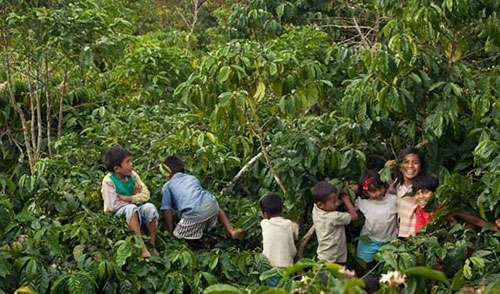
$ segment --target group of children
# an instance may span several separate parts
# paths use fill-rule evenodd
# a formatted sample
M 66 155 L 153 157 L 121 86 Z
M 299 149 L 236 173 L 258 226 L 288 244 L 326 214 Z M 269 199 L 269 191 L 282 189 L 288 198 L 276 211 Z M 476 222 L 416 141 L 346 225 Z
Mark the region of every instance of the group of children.
M 368 266 L 373 266 L 374 256 L 384 244 L 397 237 L 404 238 L 417 234 L 431 220 L 441 206 L 435 205 L 433 210 L 424 209 L 433 199 L 433 194 L 439 185 L 437 179 L 427 174 L 427 162 L 421 152 L 417 148 L 409 147 L 401 152 L 397 160 L 387 162 L 386 166 L 393 167 L 396 178 L 391 185 L 381 180 L 379 173 L 369 169 L 359 177 L 357 184 L 350 187 L 357 197 L 353 205 L 346 190 L 339 191 L 330 183 L 324 180 L 318 183 L 310 190 L 313 203 L 312 218 L 318 242 L 317 259 L 342 264 L 347 263 L 347 245 L 345 227 L 358 219 L 358 211 L 364 215 L 364 222 L 357 245 L 356 256 Z M 168 178 L 162 189 L 162 199 L 161 208 L 166 227 L 173 236 L 190 241 L 200 240 L 205 229 L 212 228 L 220 221 L 232 238 L 241 240 L 244 236 L 242 229 L 234 228 L 214 196 L 203 188 L 197 178 L 186 173 L 183 162 L 179 157 L 169 156 L 163 162 Z M 142 246 L 142 257 L 147 258 L 151 256 L 151 251 L 141 238 L 141 227 L 146 227 L 150 236 L 149 244 L 154 254 L 158 254 L 155 244 L 157 225 L 159 215 L 155 206 L 148 202 L 150 194 L 148 189 L 133 169 L 132 156 L 124 147 L 117 146 L 109 149 L 106 153 L 103 160 L 109 172 L 102 181 L 102 194 L 104 201 L 104 211 L 112 212 L 116 215 L 125 215 L 128 226 L 136 235 Z M 261 222 L 263 245 L 263 252 L 272 266 L 282 268 L 293 264 L 297 250 L 295 244 L 299 234 L 299 224 L 282 217 L 283 201 L 277 193 L 269 193 L 261 198 L 260 203 L 263 218 Z M 449 217 L 458 217 L 475 226 L 484 226 L 487 222 L 474 216 L 456 212 L 449 214 Z M 174 229 L 173 214 L 175 210 L 181 219 Z M 337 210 L 342 204 L 347 212 Z
M 392 167 L 396 177 L 391 186 L 382 180 L 378 172 L 369 169 L 359 177 L 357 184 L 349 187 L 357 197 L 353 205 L 346 191 L 338 191 L 331 183 L 324 181 L 317 183 L 311 190 L 311 196 L 314 203 L 312 217 L 318 242 L 317 253 L 318 259 L 341 264 L 345 264 L 347 260 L 347 252 L 345 226 L 358 219 L 358 211 L 364 215 L 364 222 L 357 245 L 356 257 L 365 263 L 368 269 L 375 265 L 374 256 L 383 245 L 396 238 L 404 238 L 415 235 L 421 231 L 423 227 L 431 221 L 441 207 L 433 203 L 433 209 L 429 211 L 429 204 L 434 201 L 434 193 L 438 186 L 438 180 L 427 174 L 427 163 L 424 156 L 417 148 L 409 147 L 401 152 L 397 160 L 387 162 L 386 166 Z M 264 219 L 261 224 L 263 236 L 263 254 L 269 259 L 272 266 L 283 267 L 292 264 L 296 251 L 291 242 L 292 238 L 296 238 L 296 228 L 293 223 L 280 217 L 282 205 L 281 199 L 272 192 L 261 199 L 261 206 Z M 488 223 L 477 217 L 459 212 L 452 212 L 447 215 L 448 218 L 460 218 L 466 222 L 475 226 L 482 227 Z M 347 212 L 342 212 L 337 209 L 343 204 Z M 497 225 L 493 226 L 493 230 L 498 230 L 499 220 Z M 270 207 L 275 207 L 271 212 Z
M 162 188 L 162 203 L 160 209 L 163 213 L 165 224 L 169 232 L 176 237 L 190 241 L 200 240 L 205 229 L 215 227 L 218 221 L 223 225 L 233 239 L 241 239 L 245 236 L 241 229 L 234 228 L 224 212 L 219 206 L 217 201 L 213 195 L 202 188 L 201 184 L 196 177 L 186 174 L 182 159 L 176 156 L 169 156 L 164 161 L 164 167 L 168 173 L 168 180 Z M 158 223 L 158 211 L 154 205 L 148 202 L 150 195 L 148 188 L 141 180 L 139 176 L 133 169 L 132 154 L 120 145 L 111 148 L 105 153 L 103 161 L 109 173 L 103 178 L 101 191 L 104 202 L 104 211 L 113 213 L 117 216 L 124 215 L 129 228 L 134 232 L 141 245 L 141 257 L 148 258 L 152 255 L 141 236 L 141 227 L 147 227 L 149 236 L 149 243 L 154 255 L 158 254 L 155 243 Z M 173 215 L 174 210 L 179 214 L 180 220 L 174 230 Z

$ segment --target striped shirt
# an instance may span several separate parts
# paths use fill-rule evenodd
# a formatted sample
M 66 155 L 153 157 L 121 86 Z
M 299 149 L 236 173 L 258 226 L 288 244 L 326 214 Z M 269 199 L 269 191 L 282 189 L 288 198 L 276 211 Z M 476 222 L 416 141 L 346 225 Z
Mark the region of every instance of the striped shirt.
M 396 187 L 397 198 L 397 208 L 399 223 L 399 230 L 398 237 L 407 237 L 412 236 L 416 234 L 415 230 L 416 226 L 416 219 L 415 210 L 418 205 L 414 196 L 408 196 L 402 197 L 406 194 L 411 191 L 411 185 L 407 187 L 403 184 L 401 184 Z

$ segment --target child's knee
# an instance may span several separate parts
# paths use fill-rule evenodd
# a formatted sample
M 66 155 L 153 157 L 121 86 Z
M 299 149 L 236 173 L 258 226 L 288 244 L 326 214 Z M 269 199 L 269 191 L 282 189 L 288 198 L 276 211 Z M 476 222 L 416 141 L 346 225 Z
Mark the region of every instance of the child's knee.
M 157 210 L 155 206 L 153 204 L 149 203 L 146 203 L 142 205 L 140 210 L 141 212 L 141 216 L 145 223 L 148 224 L 152 221 L 156 219 L 157 220 L 159 215 Z

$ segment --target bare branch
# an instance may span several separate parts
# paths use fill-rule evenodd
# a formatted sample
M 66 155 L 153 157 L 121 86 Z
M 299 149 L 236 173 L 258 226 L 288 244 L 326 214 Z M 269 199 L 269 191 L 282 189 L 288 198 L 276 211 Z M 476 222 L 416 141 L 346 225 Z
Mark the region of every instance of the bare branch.
M 256 131 L 261 147 L 261 153 L 262 151 L 267 165 L 273 177 L 281 189 L 283 193 L 287 194 L 287 190 L 286 187 L 285 187 L 275 171 L 271 163 L 270 157 L 266 146 L 264 140 L 263 130 L 260 127 L 256 121 L 255 130 Z
M 355 27 L 361 37 L 362 40 L 366 47 L 371 47 L 370 42 L 365 36 L 361 30 L 361 29 L 357 22 L 355 18 L 354 17 L 352 18 L 355 25 Z
M 227 189 L 233 186 L 246 171 L 263 155 L 263 152 L 261 151 L 247 162 L 240 170 L 236 175 L 228 184 L 221 192 L 222 195 L 226 193 Z
M 36 160 L 40 157 L 41 145 L 43 134 L 42 122 L 41 105 L 41 94 L 39 88 L 38 90 L 39 86 L 38 80 L 39 82 L 41 80 L 40 75 L 40 68 L 36 68 L 37 76 L 36 74 L 37 78 L 35 85 L 36 92 L 29 95 L 35 95 L 36 106 L 37 124 L 37 134 L 38 132 L 36 148 L 34 148 L 34 156 Z M 34 135 L 34 129 L 33 131 L 33 137 Z
M 3 25 L 1 29 L 2 46 L 4 53 L 4 63 L 6 70 L 6 76 L 10 103 L 14 108 L 18 114 L 20 118 L 22 126 L 24 136 L 25 140 L 25 146 L 28 157 L 28 161 L 31 172 L 33 170 L 34 160 L 32 156 L 32 152 L 30 142 L 30 136 L 26 119 L 24 112 L 21 108 L 17 103 L 15 97 L 12 81 L 12 76 L 10 63 L 9 48 L 8 36 L 7 31 L 7 21 L 2 21 Z M 7 7 L 5 3 L 6 2 L 2 2 L 2 15 L 1 15 L 4 20 L 7 18 Z
M 64 75 L 64 77 L 62 83 L 59 88 L 59 103 L 58 120 L 57 139 L 59 140 L 61 137 L 62 126 L 63 116 L 63 98 L 66 93 L 66 88 L 68 75 L 68 71 L 66 68 Z
M 51 103 L 48 89 L 49 89 L 50 72 L 49 71 L 48 52 L 46 51 L 44 56 L 45 60 L 45 88 L 46 110 L 46 125 L 47 123 L 46 129 L 47 143 L 49 156 L 52 157 L 51 142 Z
M 301 259 L 303 257 L 303 253 L 306 246 L 308 242 L 314 233 L 315 232 L 315 228 L 313 224 L 308 231 L 301 239 L 298 244 L 297 248 L 297 252 L 296 259 L 297 260 Z

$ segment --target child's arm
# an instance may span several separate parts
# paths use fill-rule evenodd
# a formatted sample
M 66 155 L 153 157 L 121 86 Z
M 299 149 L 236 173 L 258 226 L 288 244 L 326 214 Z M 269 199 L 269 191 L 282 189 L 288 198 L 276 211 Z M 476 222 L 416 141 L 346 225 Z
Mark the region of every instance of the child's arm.
M 340 195 L 341 200 L 343 201 L 346 208 L 349 213 L 350 213 L 351 217 L 351 222 L 353 222 L 357 220 L 358 218 L 357 212 L 354 206 L 350 200 L 349 196 L 346 194 L 344 193 Z
M 294 221 L 293 222 L 293 227 L 292 232 L 293 230 L 293 236 L 294 240 L 297 240 L 298 239 L 299 231 L 299 227 L 301 223 L 301 221 L 302 220 L 298 219 Z
M 172 209 L 165 209 L 164 211 L 163 209 L 164 220 L 165 218 L 165 223 L 170 234 L 172 235 L 174 230 L 173 223 Z
M 131 197 L 127 197 L 130 198 L 130 203 L 143 203 L 149 200 L 150 196 L 150 193 L 147 187 L 141 180 L 138 174 L 134 171 L 133 170 L 132 175 L 134 178 L 135 182 L 134 191 L 134 195 Z
M 463 220 L 469 224 L 471 224 L 477 227 L 481 227 L 481 228 L 487 225 L 489 223 L 488 222 L 480 218 L 473 215 L 468 214 L 459 212 L 453 212 L 448 215 L 448 217 L 457 217 Z M 494 231 L 496 231 L 500 230 L 496 224 L 490 229 Z
M 107 212 L 115 212 L 117 209 L 119 203 L 120 203 L 116 189 L 113 183 L 109 178 L 107 175 L 103 180 L 101 189 L 101 193 L 103 198 L 104 204 L 104 211 Z
M 163 213 L 165 224 L 170 234 L 173 234 L 174 229 L 173 220 L 173 208 L 174 210 L 172 195 L 168 187 L 168 183 L 163 186 L 162 191 L 162 201 L 160 209 Z

